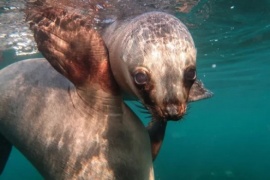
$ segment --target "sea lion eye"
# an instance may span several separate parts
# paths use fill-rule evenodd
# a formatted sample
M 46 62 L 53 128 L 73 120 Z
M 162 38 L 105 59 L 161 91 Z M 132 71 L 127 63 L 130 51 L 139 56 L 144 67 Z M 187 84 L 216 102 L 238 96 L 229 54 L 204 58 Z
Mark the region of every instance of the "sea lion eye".
M 134 78 L 135 83 L 138 85 L 143 85 L 147 83 L 149 79 L 147 73 L 143 71 L 138 71 L 136 72 L 135 72 L 133 76 Z
M 189 68 L 185 70 L 184 74 L 184 78 L 187 80 L 195 80 L 196 78 L 196 69 L 194 68 Z

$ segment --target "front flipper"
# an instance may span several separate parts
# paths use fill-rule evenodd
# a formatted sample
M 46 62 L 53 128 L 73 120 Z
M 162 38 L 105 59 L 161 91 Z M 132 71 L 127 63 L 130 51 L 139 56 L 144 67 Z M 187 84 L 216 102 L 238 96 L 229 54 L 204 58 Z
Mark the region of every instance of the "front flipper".
M 93 84 L 104 91 L 110 94 L 114 94 L 118 92 L 118 87 L 113 78 L 108 59 L 108 53 L 104 42 L 101 36 L 94 26 L 93 17 L 84 16 L 56 7 L 46 7 L 46 4 L 36 5 L 31 5 L 29 2 L 26 12 L 26 20 L 29 22 L 31 30 L 34 32 L 34 36 L 39 50 L 43 55 L 55 69 L 71 81 L 77 88 L 86 89 L 90 86 L 93 87 Z
M 12 144 L 6 140 L 6 138 L 2 135 L 0 133 L 0 175 L 1 175 L 3 171 L 8 160 L 8 158 L 10 154 L 12 148 Z
M 153 161 L 154 161 L 158 154 L 162 144 L 165 134 L 165 133 L 167 122 L 163 121 L 164 120 L 159 120 L 153 119 L 146 128 L 147 128 L 150 137 L 151 145 L 152 157 Z

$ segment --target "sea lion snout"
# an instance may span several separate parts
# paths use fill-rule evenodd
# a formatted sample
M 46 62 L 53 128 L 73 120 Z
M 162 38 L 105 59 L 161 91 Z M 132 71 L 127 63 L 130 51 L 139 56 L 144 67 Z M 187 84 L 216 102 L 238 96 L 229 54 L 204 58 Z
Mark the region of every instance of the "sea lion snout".
M 165 107 L 163 113 L 163 114 L 165 117 L 165 119 L 170 120 L 175 120 L 175 121 L 179 120 L 183 117 L 186 112 L 186 106 L 187 108 L 186 104 L 177 105 L 175 104 L 170 104 L 166 106 Z

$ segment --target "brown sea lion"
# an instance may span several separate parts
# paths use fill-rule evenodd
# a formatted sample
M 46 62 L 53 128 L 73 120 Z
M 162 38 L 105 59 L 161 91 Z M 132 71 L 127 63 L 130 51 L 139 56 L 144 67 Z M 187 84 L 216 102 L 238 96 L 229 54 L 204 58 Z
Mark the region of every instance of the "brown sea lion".
M 185 26 L 174 16 L 160 12 L 149 12 L 130 16 L 126 18 L 122 16 L 106 26 L 97 26 L 93 16 L 88 16 L 57 6 L 38 1 L 30 5 L 27 11 L 27 19 L 34 34 L 39 49 L 46 59 L 36 59 L 21 61 L 4 68 L 0 72 L 0 143 L 7 148 L 2 150 L 6 155 L 0 158 L 2 169 L 10 150 L 11 144 L 18 148 L 46 179 L 154 179 L 152 160 L 156 157 L 161 145 L 165 132 L 167 120 L 177 120 L 184 116 L 188 102 L 210 97 L 211 93 L 203 87 L 201 82 L 196 80 L 196 50 L 191 35 Z M 123 95 L 139 98 L 153 116 L 152 121 L 146 129 L 138 117 L 124 104 Z

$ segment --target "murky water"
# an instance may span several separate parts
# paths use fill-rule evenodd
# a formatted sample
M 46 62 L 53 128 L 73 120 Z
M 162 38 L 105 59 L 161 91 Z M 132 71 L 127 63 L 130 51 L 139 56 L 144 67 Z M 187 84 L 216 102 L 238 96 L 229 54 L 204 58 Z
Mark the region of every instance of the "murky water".
M 192 180 L 270 180 L 270 119 L 267 115 L 270 111 L 270 33 L 270 1 L 264 0 L 248 0 L 244 1 L 234 0 L 211 0 L 207 1 L 200 1 L 198 5 L 187 14 L 178 14 L 179 18 L 187 24 L 194 38 L 198 52 L 198 72 L 205 85 L 215 93 L 214 98 L 190 104 L 188 114 L 182 121 L 169 123 L 164 144 L 158 157 L 154 164 L 156 179 L 165 180 L 177 179 Z M 43 179 L 22 155 L 14 148 L 5 170 L 0 179 L 6 180 L 21 179 Z M 1 67 L 24 58 L 26 56 L 17 56 L 14 50 L 0 52 L 0 63 Z M 145 114 L 138 114 L 143 118 Z

